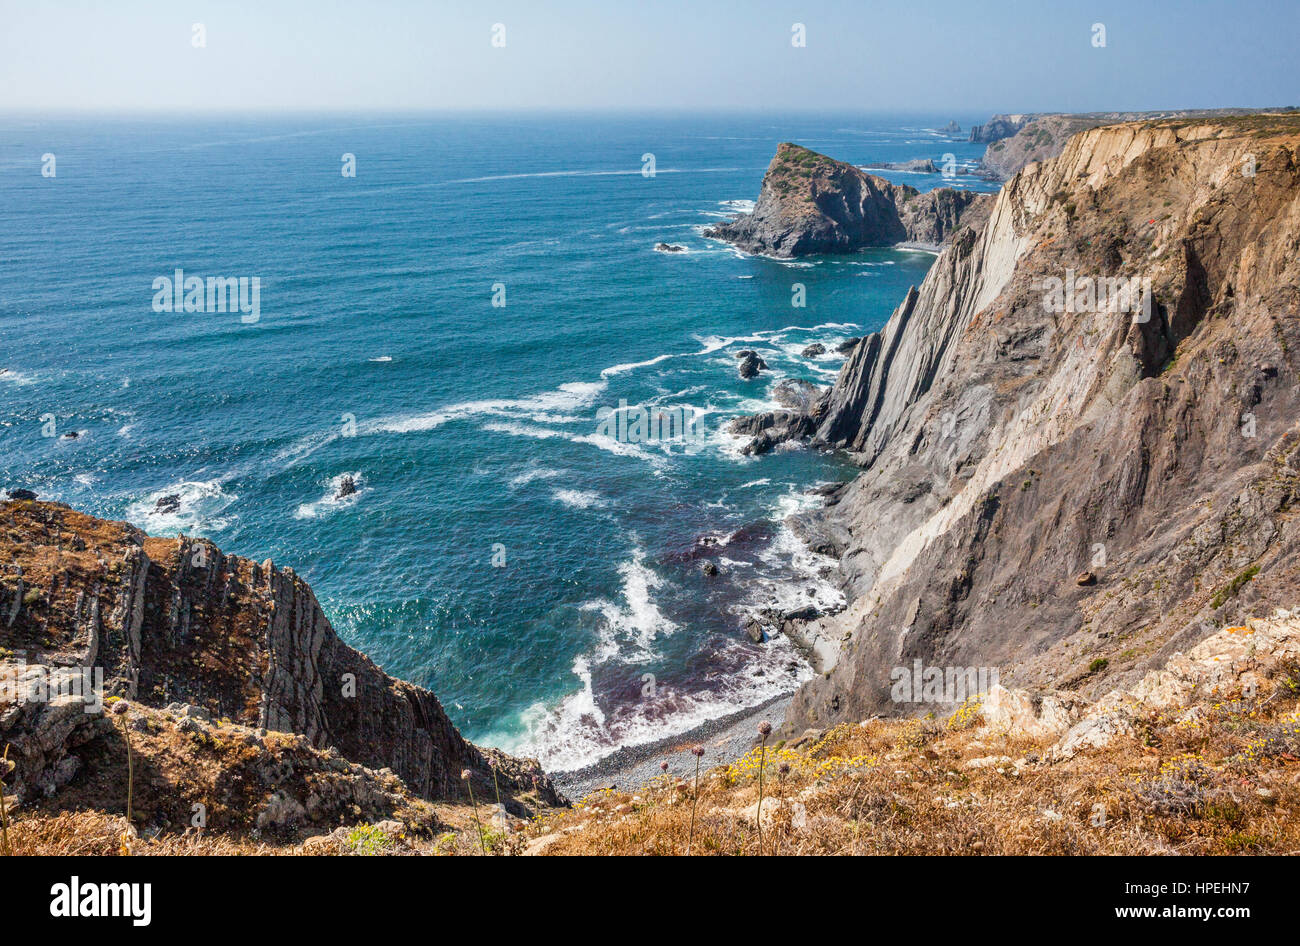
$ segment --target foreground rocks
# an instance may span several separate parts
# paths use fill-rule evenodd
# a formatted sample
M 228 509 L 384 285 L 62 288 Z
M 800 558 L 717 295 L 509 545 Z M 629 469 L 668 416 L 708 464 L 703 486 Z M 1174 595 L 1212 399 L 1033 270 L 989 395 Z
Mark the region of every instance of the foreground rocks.
M 338 758 L 366 770 L 388 770 L 412 798 L 459 801 L 467 797 L 461 770 L 469 770 L 482 799 L 493 791 L 492 761 L 504 796 L 530 795 L 535 805 L 564 803 L 536 762 L 482 751 L 462 738 L 431 692 L 392 678 L 337 637 L 308 586 L 290 570 L 227 555 L 205 539 L 152 539 L 129 525 L 98 520 L 54 503 L 11 501 L 0 505 L 0 558 L 8 564 L 0 584 L 0 673 L 9 681 L 43 680 L 57 698 L 17 699 L 26 689 L 9 688 L 0 693 L 0 743 L 9 744 L 16 769 L 10 795 L 26 802 L 79 790 L 82 802 L 94 804 L 94 785 L 103 789 L 99 804 L 111 805 L 126 769 L 117 767 L 120 728 L 72 690 L 72 679 L 87 671 L 102 674 L 104 695 L 128 702 L 130 724 L 171 726 L 192 737 L 212 726 L 239 740 L 293 737 L 303 760 Z M 231 825 L 257 826 L 248 804 L 265 804 L 279 785 L 267 783 L 263 795 L 244 799 L 230 816 Z M 170 705 L 177 718 L 170 724 L 155 715 Z M 309 813 L 309 796 L 292 796 Z M 285 799 L 275 811 L 298 810 Z
M 1177 714 L 1180 709 L 1194 707 L 1184 719 L 1193 720 L 1204 713 L 1206 701 L 1238 699 L 1245 693 L 1250 698 L 1265 691 L 1265 682 L 1280 673 L 1285 674 L 1300 666 L 1300 614 L 1281 609 L 1272 618 L 1251 620 L 1247 624 L 1225 628 L 1202 641 L 1185 654 L 1175 653 L 1161 669 L 1150 671 L 1131 689 L 1110 691 L 1095 702 L 1069 692 L 1010 690 L 995 684 L 979 709 L 987 726 L 1014 739 L 1056 740 L 1043 755 L 1047 761 L 1066 761 L 1084 750 L 1106 748 L 1118 737 L 1135 737 L 1145 714 L 1154 711 Z

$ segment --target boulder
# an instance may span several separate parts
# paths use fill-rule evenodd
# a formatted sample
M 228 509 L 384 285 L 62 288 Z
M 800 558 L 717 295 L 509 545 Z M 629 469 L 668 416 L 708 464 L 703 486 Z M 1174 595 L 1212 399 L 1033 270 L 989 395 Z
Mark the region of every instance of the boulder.
M 769 365 L 753 350 L 744 350 L 737 353 L 739 375 L 743 379 L 749 380 L 757 376 L 761 370 L 767 369 Z
M 181 503 L 181 499 L 179 495 L 173 494 L 168 494 L 159 498 L 156 502 L 154 512 L 159 513 L 168 514 L 176 512 L 180 509 Z

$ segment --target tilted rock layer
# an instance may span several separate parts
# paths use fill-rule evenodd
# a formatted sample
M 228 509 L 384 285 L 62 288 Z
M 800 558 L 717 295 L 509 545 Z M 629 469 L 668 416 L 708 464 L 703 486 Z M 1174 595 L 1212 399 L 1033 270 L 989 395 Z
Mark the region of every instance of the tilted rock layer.
M 393 772 L 414 795 L 429 799 L 461 799 L 465 793 L 461 770 L 470 769 L 485 798 L 494 785 L 488 757 L 496 760 L 501 791 L 528 790 L 550 804 L 561 800 L 535 762 L 485 753 L 461 737 L 432 692 L 392 678 L 337 636 L 309 587 L 292 570 L 228 555 L 206 540 L 150 538 L 128 524 L 102 521 L 53 503 L 18 500 L 0 504 L 0 669 L 10 674 L 70 674 L 87 667 L 102 671 L 105 692 L 148 707 L 190 704 L 208 717 L 247 728 L 299 734 L 311 748 L 335 750 L 350 762 Z M 76 698 L 0 702 L 0 744 L 10 743 L 21 783 L 52 792 L 80 767 L 68 758 L 104 730 Z
M 915 710 L 890 700 L 890 668 L 912 665 L 997 668 L 1008 685 L 1053 687 L 1092 696 L 1136 678 L 1225 625 L 1297 599 L 1300 532 L 1292 516 L 1300 480 L 1298 353 L 1300 349 L 1300 118 L 1260 115 L 1243 118 L 1129 123 L 1091 129 L 1073 137 L 1058 158 L 1026 167 L 1003 188 L 982 230 L 961 232 L 880 331 L 857 345 L 818 414 L 815 441 L 852 451 L 866 470 L 806 525 L 828 536 L 839 551 L 851 605 L 821 630 L 841 646 L 834 670 L 802 687 L 789 714 L 790 729 Z M 1082 277 L 1132 280 L 1149 289 L 1149 307 L 1083 291 Z M 1054 305 L 1050 285 L 1074 278 L 1069 306 Z

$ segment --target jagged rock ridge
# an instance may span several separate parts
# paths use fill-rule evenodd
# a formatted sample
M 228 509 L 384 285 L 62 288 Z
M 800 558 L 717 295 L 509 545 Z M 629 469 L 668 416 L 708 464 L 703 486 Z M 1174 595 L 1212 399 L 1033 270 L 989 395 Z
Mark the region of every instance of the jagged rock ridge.
M 336 635 L 310 588 L 290 569 L 227 555 L 206 539 L 152 539 L 128 524 L 102 521 L 57 504 L 19 500 L 0 504 L 0 539 L 5 565 L 0 587 L 0 669 L 12 674 L 21 661 L 29 669 L 96 668 L 102 670 L 106 692 L 149 707 L 190 704 L 208 716 L 248 728 L 300 734 L 312 748 L 335 750 L 350 762 L 392 771 L 414 795 L 429 799 L 460 799 L 464 794 L 461 770 L 469 769 L 484 792 L 493 786 L 488 757 L 496 760 L 502 792 L 529 791 L 545 802 L 562 801 L 536 762 L 482 751 L 461 737 L 432 692 L 390 677 Z M 77 706 L 21 703 L 0 708 L 0 743 L 12 744 L 20 782 L 53 791 L 79 766 L 65 760 L 96 735 L 96 719 Z
M 962 225 L 970 225 L 983 217 L 993 196 L 944 188 L 924 194 L 906 185 L 896 185 L 849 165 L 788 142 L 780 145 L 766 173 L 754 211 L 705 231 L 705 236 L 728 241 L 749 252 L 785 258 L 812 254 L 853 252 L 862 248 L 911 242 L 937 246 Z

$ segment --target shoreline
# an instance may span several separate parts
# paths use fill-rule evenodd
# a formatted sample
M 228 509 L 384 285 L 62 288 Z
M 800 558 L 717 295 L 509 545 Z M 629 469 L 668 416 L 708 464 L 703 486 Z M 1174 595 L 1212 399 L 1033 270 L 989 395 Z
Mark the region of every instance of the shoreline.
M 764 718 L 773 723 L 773 729 L 778 729 L 795 694 L 789 693 L 774 697 L 756 706 L 705 722 L 691 730 L 650 743 L 620 749 L 589 766 L 569 771 L 549 771 L 549 776 L 560 791 L 575 803 L 594 791 L 616 785 L 623 790 L 636 791 L 663 773 L 660 768 L 660 762 L 669 762 L 668 774 L 676 778 L 692 778 L 695 770 L 695 758 L 688 750 L 696 743 L 704 746 L 705 753 L 700 762 L 701 771 L 730 762 L 746 753 L 758 742 L 757 723 Z

